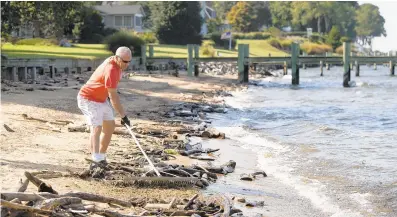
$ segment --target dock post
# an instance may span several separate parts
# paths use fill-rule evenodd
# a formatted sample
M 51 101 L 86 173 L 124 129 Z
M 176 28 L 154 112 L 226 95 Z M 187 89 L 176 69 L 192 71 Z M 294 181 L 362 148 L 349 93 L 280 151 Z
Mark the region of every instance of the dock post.
M 358 61 L 356 59 L 355 64 L 356 68 L 355 69 L 355 73 L 356 77 L 359 77 L 360 75 L 360 65 Z
M 300 47 L 299 49 L 299 44 L 296 43 L 292 43 L 291 46 L 291 60 L 292 78 L 292 84 L 295 85 L 299 85 L 299 69 L 298 62 Z
M 248 82 L 249 80 L 249 63 L 245 62 L 245 58 L 248 58 L 249 56 L 249 44 L 245 44 L 244 47 L 244 69 L 243 78 L 243 82 Z
M 82 72 L 82 68 L 80 67 L 78 67 L 76 68 L 77 72 L 75 73 L 81 74 Z
M 194 65 L 194 76 L 198 77 L 199 75 L 199 62 L 198 64 L 197 60 L 199 57 L 199 45 L 194 45 L 194 60 L 195 58 Z
M 66 67 L 64 69 L 65 74 L 68 76 L 69 74 L 69 69 L 70 68 Z
M 17 67 L 13 67 L 12 70 L 12 81 L 17 82 L 18 80 L 18 73 L 17 72 L 18 68 Z
M 394 76 L 395 72 L 395 66 L 393 61 L 390 61 L 390 75 L 393 76 Z
M 305 69 L 306 69 L 306 64 L 304 63 L 302 63 L 302 68 Z M 306 52 L 303 52 L 303 56 L 307 56 Z
M 238 69 L 238 80 L 239 82 L 243 82 L 244 66 L 244 44 L 238 44 L 238 61 L 237 65 Z
M 27 73 L 28 69 L 27 67 L 23 67 L 22 74 L 22 81 L 27 81 L 28 79 L 28 71 Z
M 346 87 L 351 87 L 349 86 L 350 78 L 350 56 L 351 44 L 348 42 L 344 42 L 343 45 L 343 61 L 344 67 L 343 82 L 343 86 Z
M 323 61 L 320 61 L 320 76 L 323 76 L 323 65 L 324 67 Z
M 144 72 L 146 72 L 146 45 L 141 45 L 141 61 L 140 61 L 142 68 L 141 67 L 139 68 L 143 69 Z
M 149 58 L 153 58 L 154 56 L 154 50 L 153 45 L 149 45 Z
M 284 61 L 283 70 L 283 75 L 287 75 L 288 73 L 288 68 L 287 61 Z
M 35 81 L 37 80 L 37 67 L 33 67 L 32 70 L 32 80 Z
M 193 46 L 192 44 L 188 44 L 187 47 L 188 51 L 187 66 L 187 72 L 188 76 L 192 76 L 193 74 L 194 65 L 193 60 Z
M 375 62 L 373 65 L 373 69 L 376 70 L 377 70 L 377 64 Z

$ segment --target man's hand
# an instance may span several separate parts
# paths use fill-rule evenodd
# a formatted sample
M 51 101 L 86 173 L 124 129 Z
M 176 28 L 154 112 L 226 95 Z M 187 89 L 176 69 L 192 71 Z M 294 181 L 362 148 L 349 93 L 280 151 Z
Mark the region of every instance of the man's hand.
M 132 126 L 130 124 L 130 121 L 127 116 L 124 116 L 121 120 L 121 124 L 124 126 L 126 123 L 128 126 Z

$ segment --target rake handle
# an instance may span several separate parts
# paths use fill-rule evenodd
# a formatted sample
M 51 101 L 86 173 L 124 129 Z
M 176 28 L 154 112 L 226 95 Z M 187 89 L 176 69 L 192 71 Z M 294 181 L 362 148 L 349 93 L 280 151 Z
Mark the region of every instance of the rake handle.
M 145 152 L 142 148 L 139 142 L 132 131 L 130 127 L 126 124 L 124 124 L 133 138 L 136 144 L 146 159 L 149 163 L 150 165 L 157 175 L 158 176 L 160 177 L 161 175 L 157 169 L 155 167 L 151 161 L 148 157 Z

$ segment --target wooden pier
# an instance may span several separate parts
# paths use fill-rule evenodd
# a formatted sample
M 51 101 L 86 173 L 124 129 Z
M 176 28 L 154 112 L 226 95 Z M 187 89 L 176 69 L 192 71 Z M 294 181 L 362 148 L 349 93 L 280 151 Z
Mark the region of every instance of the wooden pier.
M 145 71 L 149 68 L 154 66 L 161 71 L 168 68 L 170 62 L 186 64 L 187 72 L 187 76 L 199 76 L 199 64 L 209 62 L 236 63 L 238 70 L 238 74 L 237 78 L 239 82 L 248 82 L 249 78 L 249 66 L 253 64 L 258 64 L 279 65 L 284 66 L 284 74 L 287 74 L 287 68 L 291 65 L 292 77 L 291 83 L 294 85 L 299 85 L 299 73 L 300 65 L 304 67 L 309 64 L 319 64 L 320 68 L 319 76 L 323 76 L 323 66 L 325 65 L 328 71 L 331 64 L 343 65 L 344 70 L 343 81 L 343 86 L 348 88 L 351 75 L 351 71 L 355 65 L 355 75 L 360 77 L 360 65 L 373 64 L 375 71 L 378 64 L 387 64 L 390 69 L 390 75 L 394 77 L 395 71 L 395 66 L 397 62 L 397 55 L 393 56 L 357 56 L 351 55 L 351 45 L 348 41 L 343 43 L 344 52 L 344 56 L 312 56 L 305 54 L 300 55 L 301 51 L 298 43 L 291 43 L 291 55 L 282 57 L 249 57 L 249 44 L 238 44 L 238 57 L 224 57 L 208 58 L 199 56 L 199 45 L 187 44 L 188 58 L 158 58 L 154 57 L 154 45 L 143 45 L 141 57 L 134 57 L 130 66 L 133 69 L 139 69 Z M 90 60 L 64 59 L 8 59 L 2 61 L 2 78 L 15 81 L 24 80 L 28 78 L 27 74 L 30 73 L 32 79 L 37 79 L 36 73 L 38 69 L 49 69 L 50 77 L 53 77 L 57 71 L 61 71 L 65 73 L 81 73 L 82 69 L 93 70 L 100 65 L 104 59 Z M 149 48 L 147 57 L 147 47 Z

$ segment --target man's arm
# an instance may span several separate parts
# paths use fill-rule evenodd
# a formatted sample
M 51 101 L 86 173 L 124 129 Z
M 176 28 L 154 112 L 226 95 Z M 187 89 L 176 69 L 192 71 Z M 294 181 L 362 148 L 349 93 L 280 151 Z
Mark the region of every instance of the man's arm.
M 119 96 L 116 88 L 107 88 L 112 105 L 119 114 L 120 114 L 121 118 L 125 117 L 126 115 L 123 106 L 121 105 Z

